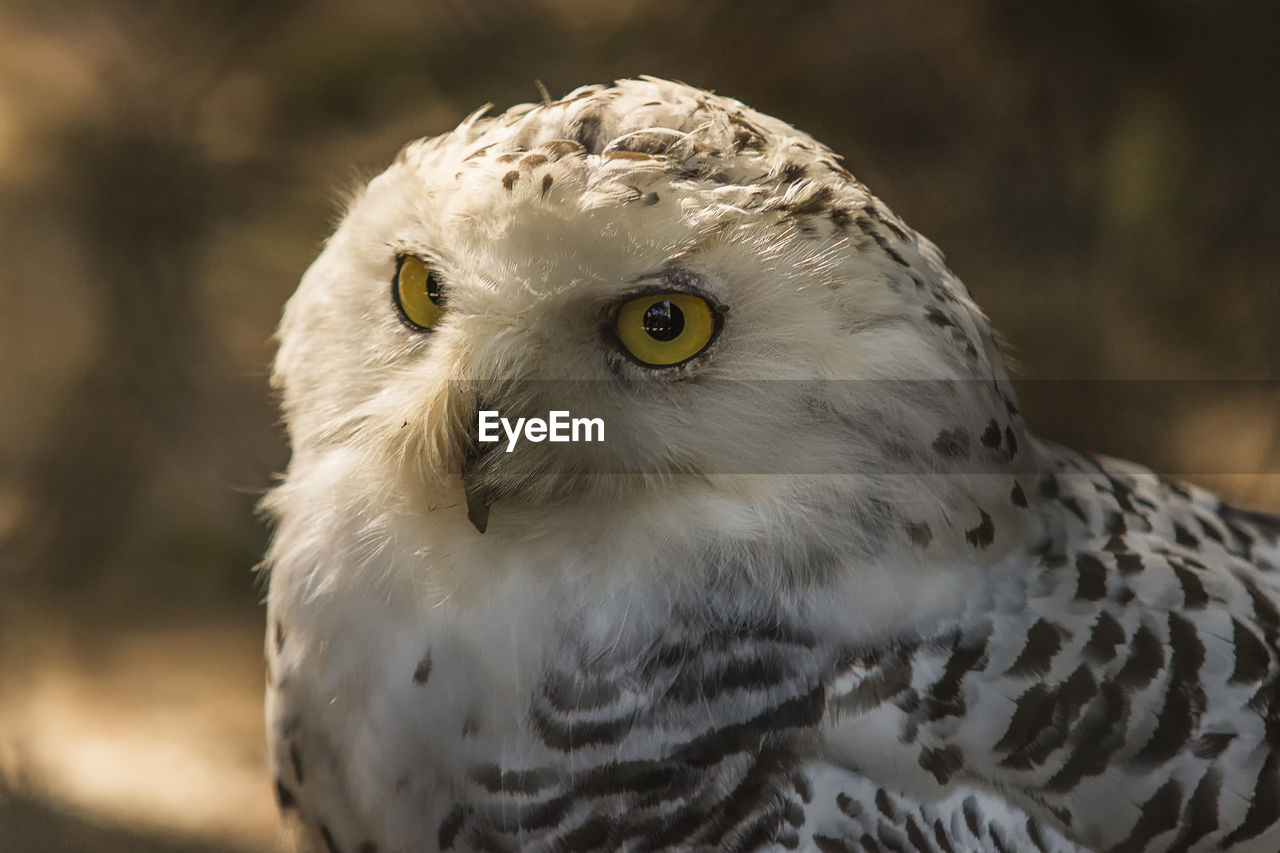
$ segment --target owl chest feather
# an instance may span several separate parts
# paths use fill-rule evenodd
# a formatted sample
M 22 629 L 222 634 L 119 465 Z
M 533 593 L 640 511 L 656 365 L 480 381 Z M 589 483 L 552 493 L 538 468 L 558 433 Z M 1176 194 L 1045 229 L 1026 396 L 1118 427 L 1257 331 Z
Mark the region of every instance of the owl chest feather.
M 579 576 L 508 572 L 479 599 L 404 606 L 405 596 L 345 592 L 328 607 L 323 585 L 290 584 L 287 565 L 273 586 L 269 718 L 281 803 L 298 810 L 310 832 L 347 850 L 367 841 L 380 849 L 756 849 L 822 838 L 911 837 L 912 827 L 930 826 L 961 849 L 1032 849 L 1037 839 L 1069 851 L 1068 836 L 1100 849 L 1136 849 L 1183 833 L 1199 847 L 1229 839 L 1242 850 L 1266 850 L 1275 838 L 1269 794 L 1275 761 L 1270 739 L 1277 673 L 1270 644 L 1276 593 L 1273 572 L 1250 570 L 1243 556 L 1269 567 L 1274 545 L 1169 547 L 1182 516 L 1150 512 L 1162 484 L 1072 457 L 1076 467 L 1040 483 L 1040 505 L 1076 507 L 963 596 L 953 617 L 892 634 L 851 631 L 867 607 L 867 598 L 790 594 L 706 574 L 700 586 L 661 581 L 594 588 Z M 1251 522 L 1223 509 L 1218 521 L 1188 503 L 1228 543 Z M 1121 784 L 1136 794 L 1132 804 L 1106 797 Z M 1186 816 L 1191 830 L 1166 828 L 1167 814 Z M 1257 790 L 1252 800 L 1225 795 L 1233 790 Z
M 286 627 L 270 711 L 277 774 L 307 821 L 343 838 L 370 837 L 382 849 L 420 849 L 424 836 L 442 849 L 587 843 L 716 849 L 769 842 L 800 807 L 801 765 L 817 751 L 816 733 L 825 710 L 825 682 L 837 654 L 795 621 L 757 607 L 670 608 L 651 595 L 585 610 L 563 604 L 569 598 L 517 583 L 505 608 L 500 593 L 478 609 L 439 608 L 372 619 L 367 613 L 323 644 L 304 644 Z M 295 638 L 303 651 L 287 653 Z M 660 629 L 653 608 L 664 610 Z

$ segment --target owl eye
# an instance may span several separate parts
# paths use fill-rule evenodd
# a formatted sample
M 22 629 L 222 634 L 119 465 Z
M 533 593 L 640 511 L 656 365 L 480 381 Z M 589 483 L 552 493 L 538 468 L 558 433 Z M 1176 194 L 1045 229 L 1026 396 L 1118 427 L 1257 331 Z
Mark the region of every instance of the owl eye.
M 689 360 L 704 350 L 715 336 L 718 316 L 706 300 L 693 294 L 672 292 L 652 294 L 632 299 L 623 304 L 617 316 L 616 333 L 622 345 L 640 363 L 655 367 L 675 366 Z
M 438 272 L 417 256 L 404 254 L 397 257 L 397 264 L 393 284 L 393 299 L 403 318 L 410 324 L 418 329 L 429 330 L 437 324 L 443 315 L 446 302 Z

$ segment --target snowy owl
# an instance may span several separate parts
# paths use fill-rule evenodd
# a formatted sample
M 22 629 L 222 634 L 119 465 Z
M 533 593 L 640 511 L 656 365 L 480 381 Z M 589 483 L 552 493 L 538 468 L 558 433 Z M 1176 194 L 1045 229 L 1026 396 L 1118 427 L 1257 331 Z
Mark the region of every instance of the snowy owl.
M 1280 519 L 1243 510 L 1127 462 L 1086 456 L 1036 439 L 1026 428 L 985 318 L 933 245 L 912 230 L 811 137 L 738 101 L 649 77 L 589 88 L 487 119 L 476 113 L 447 135 L 412 143 L 360 194 L 285 308 L 275 372 L 294 454 L 285 477 L 263 504 L 273 521 L 267 639 L 269 756 L 277 796 L 304 849 L 321 851 L 538 850 L 1280 851 Z

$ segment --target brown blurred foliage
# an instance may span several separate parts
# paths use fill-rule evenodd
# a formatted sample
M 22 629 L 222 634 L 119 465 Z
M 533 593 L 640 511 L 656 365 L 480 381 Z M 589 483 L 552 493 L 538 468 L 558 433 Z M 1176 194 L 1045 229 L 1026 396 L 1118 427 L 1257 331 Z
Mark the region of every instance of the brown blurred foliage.
M 374 4 L 292 0 L 180 2 L 11 0 L 0 8 L 0 557 L 1 621 L 32 601 L 41 619 L 56 619 L 68 599 L 100 601 L 103 612 L 127 614 L 203 605 L 248 609 L 260 593 L 250 572 L 266 540 L 253 504 L 288 457 L 267 387 L 271 332 L 281 306 L 332 224 L 342 190 L 382 167 L 408 139 L 445 131 L 483 102 L 503 107 L 537 98 L 536 80 L 557 96 L 581 84 L 649 73 L 712 88 L 794 123 L 843 153 L 852 171 L 938 245 L 1012 345 L 1024 375 L 1035 378 L 1203 380 L 1217 382 L 1207 404 L 1181 405 L 1149 392 L 1127 409 L 1086 396 L 1067 405 L 1038 389 L 1027 417 L 1045 435 L 1193 473 L 1244 503 L 1280 511 L 1280 403 L 1273 384 L 1228 384 L 1221 380 L 1280 380 L 1280 185 L 1273 170 L 1280 141 L 1279 6 L 1259 0 L 1088 0 L 1067 5 L 1007 0 L 862 2 L 495 0 L 396 0 Z

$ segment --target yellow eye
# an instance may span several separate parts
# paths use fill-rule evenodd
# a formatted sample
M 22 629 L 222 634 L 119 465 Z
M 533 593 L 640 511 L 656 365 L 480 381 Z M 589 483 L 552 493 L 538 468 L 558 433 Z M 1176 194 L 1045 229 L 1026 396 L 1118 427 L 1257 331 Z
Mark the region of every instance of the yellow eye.
M 705 349 L 717 332 L 717 315 L 704 299 L 688 293 L 656 293 L 632 299 L 623 305 L 617 316 L 616 331 L 620 342 L 635 359 L 646 365 L 658 367 L 676 365 L 691 359 Z
M 414 255 L 402 255 L 397 258 L 397 264 L 393 286 L 393 294 L 396 304 L 404 318 L 413 325 L 424 330 L 430 329 L 437 324 L 443 315 L 445 302 L 441 281 L 436 271 L 424 261 Z

